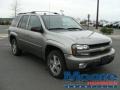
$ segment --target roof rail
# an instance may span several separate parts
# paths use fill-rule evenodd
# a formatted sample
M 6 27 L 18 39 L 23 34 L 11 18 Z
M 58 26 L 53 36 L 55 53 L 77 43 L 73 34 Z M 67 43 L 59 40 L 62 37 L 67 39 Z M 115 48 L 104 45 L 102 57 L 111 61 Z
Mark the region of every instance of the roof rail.
M 47 13 L 60 14 L 56 12 L 46 11 L 33 11 L 33 12 L 37 13 L 35 12 Z
M 36 14 L 37 12 L 44 13 L 46 16 L 46 13 L 56 14 L 54 15 L 58 14 L 59 16 L 60 14 L 56 12 L 44 11 L 33 11 L 31 12 L 19 13 L 20 14 L 29 14 L 27 13 Z

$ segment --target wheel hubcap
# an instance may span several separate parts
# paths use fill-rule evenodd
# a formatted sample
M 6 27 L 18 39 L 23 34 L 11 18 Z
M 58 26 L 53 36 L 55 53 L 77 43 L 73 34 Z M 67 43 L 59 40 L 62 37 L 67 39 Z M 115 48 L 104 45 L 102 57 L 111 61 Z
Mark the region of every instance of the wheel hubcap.
M 16 47 L 17 49 L 16 44 L 16 43 L 17 42 L 13 41 L 12 46 L 12 50 L 15 55 L 16 52 Z
M 58 75 L 61 71 L 61 65 L 59 57 L 55 55 L 51 56 L 51 57 L 49 61 L 49 67 L 52 72 L 54 75 Z

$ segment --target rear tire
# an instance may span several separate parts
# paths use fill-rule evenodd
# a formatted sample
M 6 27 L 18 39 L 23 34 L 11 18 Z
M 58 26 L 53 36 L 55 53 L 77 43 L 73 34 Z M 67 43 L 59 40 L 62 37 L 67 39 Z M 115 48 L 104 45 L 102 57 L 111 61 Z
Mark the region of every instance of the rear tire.
M 48 54 L 47 59 L 47 66 L 49 71 L 52 76 L 58 78 L 62 78 L 65 70 L 66 69 L 65 66 L 65 62 L 64 55 L 62 54 L 63 53 L 58 50 L 53 50 Z
M 11 43 L 11 47 L 12 53 L 14 56 L 20 56 L 22 52 L 18 47 L 16 39 L 12 39 Z

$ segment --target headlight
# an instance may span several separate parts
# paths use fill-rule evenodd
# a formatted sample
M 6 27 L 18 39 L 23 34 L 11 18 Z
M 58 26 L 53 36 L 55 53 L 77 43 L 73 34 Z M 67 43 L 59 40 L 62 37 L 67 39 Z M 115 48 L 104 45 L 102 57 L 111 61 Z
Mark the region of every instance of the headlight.
M 76 45 L 76 48 L 79 50 L 86 50 L 90 47 L 87 45 Z
M 89 46 L 87 45 L 72 45 L 72 54 L 76 56 L 76 55 L 81 54 L 89 55 L 87 54 L 89 53 L 78 53 L 82 50 L 88 50 L 89 48 Z

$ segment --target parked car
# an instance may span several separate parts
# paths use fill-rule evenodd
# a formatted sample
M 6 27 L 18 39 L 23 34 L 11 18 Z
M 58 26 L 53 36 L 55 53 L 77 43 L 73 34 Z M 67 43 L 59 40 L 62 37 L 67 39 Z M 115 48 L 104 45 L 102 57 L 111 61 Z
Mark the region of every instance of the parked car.
M 116 22 L 114 23 L 113 24 L 113 28 L 120 28 L 120 22 Z
M 105 20 L 101 20 L 100 19 L 99 24 L 102 28 L 104 26 L 109 22 Z
M 60 15 L 56 13 L 50 14 L 50 12 L 45 12 L 44 14 L 40 14 L 36 12 L 30 12 L 28 13 L 22 13 L 17 16 L 13 21 L 8 31 L 10 44 L 11 44 L 11 48 L 13 55 L 18 56 L 22 54 L 22 51 L 26 51 L 36 55 L 43 59 L 47 64 L 48 69 L 51 75 L 55 77 L 62 77 L 65 70 L 68 69 L 84 69 L 86 68 L 99 66 L 107 64 L 113 61 L 115 53 L 115 51 L 112 47 L 112 39 L 104 35 L 91 31 L 82 29 L 79 23 L 76 22 L 72 17 Z
M 113 23 L 111 22 L 107 22 L 109 23 L 105 23 L 104 22 L 103 27 L 113 28 Z

